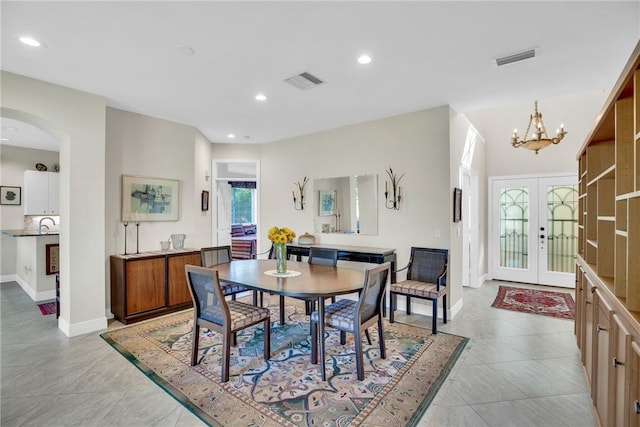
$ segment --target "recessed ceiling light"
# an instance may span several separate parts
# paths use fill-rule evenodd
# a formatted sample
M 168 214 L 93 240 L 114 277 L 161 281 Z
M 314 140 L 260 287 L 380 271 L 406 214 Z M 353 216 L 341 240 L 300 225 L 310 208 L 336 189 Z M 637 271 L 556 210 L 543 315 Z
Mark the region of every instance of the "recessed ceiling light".
M 231 133 L 226 136 L 230 139 L 232 139 L 236 138 L 236 135 Z
M 10 126 L 4 126 L 3 125 L 2 130 L 13 131 L 18 131 L 18 128 Z
M 20 42 L 21 42 L 26 45 L 34 47 L 38 47 L 41 46 L 41 43 L 37 40 L 31 37 L 25 36 L 19 38 Z
M 191 47 L 186 45 L 178 45 L 176 49 L 181 53 L 187 56 L 192 56 L 195 54 L 195 50 Z
M 265 95 L 261 93 L 255 96 L 255 99 L 259 101 L 266 101 L 267 99 L 266 95 Z
M 359 57 L 358 58 L 358 63 L 363 64 L 369 64 L 372 60 L 372 58 L 368 55 L 364 54 Z
M 1 137 L 0 140 L 1 141 L 5 142 L 12 141 L 8 138 Z

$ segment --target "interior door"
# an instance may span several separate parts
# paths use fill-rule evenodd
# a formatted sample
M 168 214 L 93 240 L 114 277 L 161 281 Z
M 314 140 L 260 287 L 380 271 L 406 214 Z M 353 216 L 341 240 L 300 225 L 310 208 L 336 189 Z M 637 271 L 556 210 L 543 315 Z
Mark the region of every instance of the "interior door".
M 216 191 L 217 209 L 217 222 L 216 227 L 217 241 L 217 245 L 221 246 L 226 245 L 231 245 L 231 185 L 226 181 L 218 180 L 216 181 L 217 187 Z
M 491 178 L 491 191 L 492 198 L 491 257 L 492 275 L 494 279 L 567 287 L 575 287 L 575 260 L 577 248 L 577 177 L 569 175 L 562 176 L 511 178 Z

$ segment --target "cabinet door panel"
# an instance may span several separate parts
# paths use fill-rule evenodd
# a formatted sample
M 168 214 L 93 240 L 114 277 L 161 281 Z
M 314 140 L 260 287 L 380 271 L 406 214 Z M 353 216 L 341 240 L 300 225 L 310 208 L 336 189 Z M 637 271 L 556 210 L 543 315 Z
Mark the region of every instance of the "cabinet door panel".
M 629 382 L 628 373 L 629 350 L 631 346 L 632 336 L 624 324 L 620 316 L 613 314 L 612 333 L 616 335 L 612 343 L 614 346 L 614 357 L 611 361 L 614 373 L 613 378 L 613 390 L 612 397 L 616 397 L 613 407 L 614 414 L 610 417 L 612 424 L 618 426 L 625 426 L 629 425 L 628 415 L 625 410 L 627 406 Z
M 164 257 L 130 261 L 126 262 L 126 298 L 127 314 L 129 315 L 163 307 L 165 306 L 165 288 L 164 265 Z
M 29 170 L 24 172 L 24 211 L 25 215 L 41 215 L 47 213 L 48 207 L 48 197 L 49 192 L 48 181 L 48 174 L 43 172 Z
M 48 183 L 49 192 L 48 195 L 48 213 L 55 214 L 59 214 L 59 197 L 60 193 L 59 174 L 54 172 L 49 172 Z
M 630 358 L 630 389 L 629 398 L 627 404 L 627 412 L 629 415 L 629 425 L 633 427 L 640 427 L 640 343 L 634 341 L 631 346 L 629 360 Z
M 594 376 L 595 392 L 594 401 L 600 420 L 602 426 L 611 425 L 610 418 L 613 413 L 612 409 L 612 405 L 614 405 L 615 395 L 612 395 L 612 385 L 613 375 L 611 362 L 615 351 L 612 345 L 612 338 L 611 327 L 613 311 L 606 300 L 602 299 L 599 291 L 596 291 L 597 316 L 596 331 L 594 342 L 595 349 L 594 372 Z
M 173 305 L 180 304 L 191 301 L 191 297 L 186 280 L 184 266 L 187 264 L 196 265 L 200 265 L 200 254 L 187 254 L 189 255 L 168 256 L 168 263 L 169 305 Z

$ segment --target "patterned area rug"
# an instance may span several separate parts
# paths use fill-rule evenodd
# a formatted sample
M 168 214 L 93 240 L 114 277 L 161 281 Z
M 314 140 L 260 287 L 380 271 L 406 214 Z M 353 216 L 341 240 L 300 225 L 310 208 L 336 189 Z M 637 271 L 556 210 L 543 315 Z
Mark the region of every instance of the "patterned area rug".
M 519 288 L 501 285 L 494 301 L 492 307 L 527 313 L 536 314 L 566 319 L 574 319 L 575 304 L 573 298 L 570 293 Z
M 43 315 L 57 314 L 56 313 L 56 303 L 54 302 L 48 302 L 46 303 L 38 304 L 38 307 Z
M 221 336 L 201 328 L 200 349 L 201 364 L 189 367 L 192 326 L 192 310 L 186 311 L 104 333 L 101 336 L 152 380 L 209 425 L 278 426 L 415 426 L 422 416 L 458 358 L 469 339 L 443 333 L 431 335 L 430 330 L 403 324 L 385 322 L 386 360 L 380 359 L 375 328 L 370 328 L 373 345 L 369 346 L 364 339 L 365 381 L 357 382 L 355 375 L 355 353 L 352 335 L 348 334 L 346 344 L 340 345 L 338 332 L 330 328 L 327 332 L 327 382 L 321 381 L 319 367 L 310 363 L 309 323 L 302 302 L 287 298 L 287 320 L 284 326 L 272 320 L 271 360 L 264 361 L 262 357 L 263 336 L 261 327 L 255 326 L 238 333 L 238 347 L 232 348 L 230 382 L 220 384 Z M 268 298 L 273 320 L 278 318 L 277 297 Z

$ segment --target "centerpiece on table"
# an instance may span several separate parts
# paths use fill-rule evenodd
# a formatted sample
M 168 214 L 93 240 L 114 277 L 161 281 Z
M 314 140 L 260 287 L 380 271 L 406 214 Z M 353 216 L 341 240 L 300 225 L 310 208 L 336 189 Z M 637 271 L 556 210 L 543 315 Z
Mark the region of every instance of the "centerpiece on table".
M 277 227 L 272 227 L 268 232 L 268 237 L 273 243 L 275 254 L 278 274 L 283 274 L 287 272 L 286 262 L 287 258 L 286 243 L 291 243 L 296 236 L 295 232 L 286 227 L 281 228 Z

